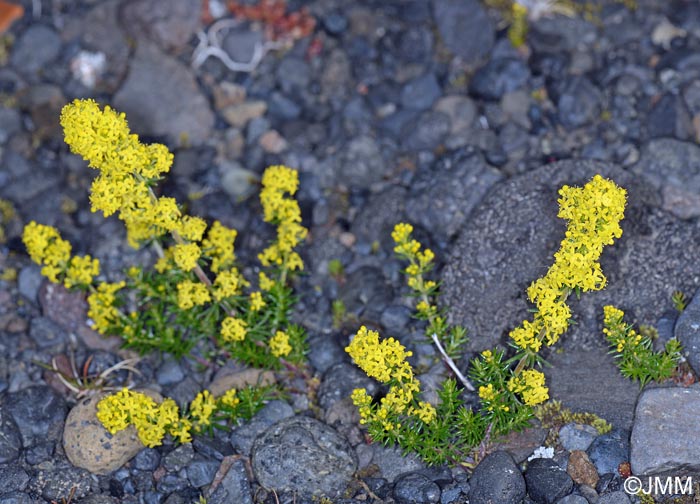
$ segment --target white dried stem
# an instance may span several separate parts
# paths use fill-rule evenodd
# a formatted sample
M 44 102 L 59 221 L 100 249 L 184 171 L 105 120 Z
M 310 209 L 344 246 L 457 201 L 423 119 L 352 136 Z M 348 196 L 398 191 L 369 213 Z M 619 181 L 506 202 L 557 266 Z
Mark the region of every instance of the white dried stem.
M 436 333 L 432 333 L 431 337 L 434 343 L 441 355 L 443 359 L 454 373 L 460 382 L 470 391 L 475 391 L 474 387 L 467 378 L 463 375 L 454 362 L 449 356 L 446 352 L 444 348 L 438 338 Z

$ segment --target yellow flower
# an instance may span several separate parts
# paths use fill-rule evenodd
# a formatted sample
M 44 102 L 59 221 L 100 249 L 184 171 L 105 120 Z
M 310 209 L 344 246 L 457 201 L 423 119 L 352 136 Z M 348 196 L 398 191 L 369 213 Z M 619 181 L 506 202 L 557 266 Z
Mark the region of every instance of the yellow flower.
M 78 285 L 88 285 L 92 284 L 93 278 L 99 274 L 99 263 L 98 259 L 94 259 L 87 255 L 82 257 L 74 256 L 70 261 L 64 282 L 64 285 L 68 288 Z
M 211 417 L 216 408 L 216 402 L 214 398 L 208 390 L 204 390 L 197 395 L 190 405 L 190 415 L 193 419 L 194 428 L 197 432 L 201 431 L 203 427 L 211 424 Z
M 284 332 L 278 330 L 274 336 L 270 339 L 269 344 L 270 349 L 272 354 L 276 357 L 282 357 L 286 356 L 291 352 L 292 348 L 289 343 L 289 339 L 288 335 Z
M 246 283 L 236 268 L 232 268 L 232 269 L 219 272 L 214 282 L 213 289 L 214 298 L 218 301 L 239 294 L 240 290 Z
M 219 400 L 223 405 L 233 408 L 237 406 L 240 402 L 239 396 L 238 398 L 236 388 L 232 388 L 227 391 Z
M 406 223 L 399 223 L 395 225 L 394 229 L 391 234 L 392 238 L 396 244 L 404 243 L 408 240 L 413 230 L 413 228 L 410 224 Z
M 246 334 L 246 327 L 247 325 L 245 321 L 241 319 L 231 317 L 227 317 L 222 321 L 221 336 L 225 342 L 235 342 L 244 341 Z
M 211 296 L 206 286 L 198 282 L 194 282 L 190 280 L 185 280 L 177 284 L 178 294 L 178 306 L 184 310 L 188 310 L 195 306 L 199 306 L 211 301 Z
M 260 272 L 259 275 L 259 285 L 261 290 L 265 291 L 269 291 L 274 287 L 275 283 L 275 281 L 269 278 L 264 272 Z
M 409 380 L 413 378 L 413 373 L 406 359 L 413 353 L 405 351 L 405 347 L 392 338 L 385 339 L 380 344 L 378 332 L 369 330 L 362 325 L 346 350 L 357 365 L 369 376 L 375 378 L 383 383 L 388 383 L 393 375 L 400 374 Z
M 261 292 L 257 291 L 251 293 L 249 298 L 249 302 L 250 310 L 254 312 L 260 311 L 266 304 L 262 296 Z
M 230 229 L 222 225 L 219 221 L 215 221 L 210 228 L 207 234 L 207 238 L 202 241 L 202 246 L 208 256 L 212 258 L 211 270 L 216 273 L 223 269 L 232 265 L 235 260 L 234 246 L 234 242 L 237 236 L 237 231 L 234 229 Z
M 419 407 L 412 412 L 416 416 L 418 416 L 423 423 L 428 424 L 432 422 L 436 416 L 436 411 L 434 407 L 430 404 L 426 402 L 420 402 Z
M 116 298 L 115 293 L 126 285 L 124 281 L 117 283 L 111 283 L 103 282 L 98 285 L 95 291 L 89 295 L 87 299 L 88 305 L 88 316 L 92 321 L 92 327 L 102 334 L 106 334 L 110 327 L 116 324 L 119 315 L 119 311 L 115 306 Z
M 178 267 L 184 271 L 190 271 L 197 266 L 197 262 L 201 255 L 201 251 L 198 245 L 194 243 L 189 243 L 187 244 L 179 244 L 172 247 L 171 246 L 173 258 Z
M 493 384 L 489 384 L 486 386 L 480 386 L 479 389 L 478 394 L 481 399 L 485 401 L 493 401 L 496 397 L 496 392 L 494 389 Z
M 508 389 L 512 392 L 520 394 L 523 400 L 526 405 L 533 406 L 543 402 L 549 398 L 548 393 L 548 389 L 545 385 L 545 378 L 544 374 L 538 371 L 530 369 L 522 371 L 521 374 L 510 379 L 507 385 Z

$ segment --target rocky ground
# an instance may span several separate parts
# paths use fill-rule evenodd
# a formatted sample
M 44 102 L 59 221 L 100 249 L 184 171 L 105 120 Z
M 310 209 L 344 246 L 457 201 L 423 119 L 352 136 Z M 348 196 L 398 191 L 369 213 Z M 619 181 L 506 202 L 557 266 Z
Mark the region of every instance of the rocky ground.
M 692 373 L 642 391 L 619 374 L 601 339 L 601 306 L 612 301 L 632 320 L 659 328 L 659 344 L 676 335 L 685 347 L 689 368 L 700 373 L 700 295 L 678 317 L 670 297 L 678 289 L 691 298 L 700 284 L 700 3 L 688 0 L 638 0 L 635 10 L 619 2 L 593 3 L 592 16 L 544 16 L 531 22 L 526 45 L 516 50 L 509 42 L 501 14 L 474 0 L 289 0 L 289 12 L 307 7 L 316 24 L 309 35 L 268 51 L 250 71 L 233 71 L 224 64 L 250 61 L 268 40 L 258 24 L 231 17 L 221 2 L 210 0 L 208 10 L 197 0 L 22 0 L 26 12 L 3 36 L 0 54 L 0 196 L 13 204 L 16 215 L 2 219 L 6 238 L 0 254 L 0 503 L 64 502 L 99 503 L 187 503 L 318 502 L 321 494 L 338 503 L 622 503 L 639 501 L 622 490 L 626 461 L 635 474 L 692 474 L 700 469 L 700 442 L 697 437 L 700 394 Z M 297 281 L 298 319 L 309 331 L 310 363 L 320 383 L 316 399 L 300 395 L 268 403 L 251 421 L 211 438 L 199 436 L 190 444 L 144 449 L 128 439 L 104 455 L 104 464 L 86 469 L 72 465 L 64 453 L 89 448 L 74 445 L 76 431 L 96 428 L 88 412 L 96 398 L 79 401 L 39 364 L 72 357 L 94 374 L 130 356 L 111 340 L 100 339 L 87 327 L 84 299 L 43 281 L 19 240 L 23 224 L 32 220 L 57 226 L 77 251 L 98 256 L 106 273 L 152 257 L 127 247 L 120 222 L 90 213 L 87 192 L 93 174 L 82 160 L 68 153 L 57 119 L 62 105 L 77 97 L 92 97 L 126 113 L 133 130 L 147 141 L 166 142 L 176 159 L 163 191 L 187 203 L 191 213 L 238 228 L 237 252 L 243 264 L 254 265 L 255 253 L 270 235 L 260 216 L 256 180 L 268 164 L 285 164 L 301 171 L 299 199 L 310 238 L 303 251 L 308 274 Z M 436 252 L 444 302 L 453 321 L 466 325 L 471 336 L 462 366 L 479 351 L 505 342 L 507 331 L 527 315 L 526 286 L 547 269 L 564 229 L 556 217 L 556 190 L 563 184 L 580 184 L 600 172 L 628 189 L 629 201 L 623 236 L 602 258 L 609 286 L 571 303 L 577 323 L 547 360 L 550 395 L 575 411 L 596 412 L 615 427 L 603 436 L 588 425 L 569 423 L 560 428 L 552 458 L 526 459 L 545 441 L 546 431 L 537 425 L 504 444 L 494 444 L 472 475 L 460 469 L 426 467 L 415 457 L 367 443 L 348 395 L 355 386 L 375 386 L 350 361 L 343 349 L 361 322 L 410 347 L 423 384 L 439 382 L 445 371 L 414 320 L 399 261 L 393 257 L 390 230 L 399 220 L 413 223 L 421 240 Z M 139 375 L 113 374 L 113 386 L 133 382 L 185 403 L 203 388 L 225 379 L 223 370 L 202 371 L 193 360 L 150 355 L 138 362 Z M 332 302 L 342 300 L 346 315 L 333 318 Z M 204 46 L 218 44 L 221 57 L 205 57 Z M 328 272 L 333 260 L 342 263 L 342 274 Z

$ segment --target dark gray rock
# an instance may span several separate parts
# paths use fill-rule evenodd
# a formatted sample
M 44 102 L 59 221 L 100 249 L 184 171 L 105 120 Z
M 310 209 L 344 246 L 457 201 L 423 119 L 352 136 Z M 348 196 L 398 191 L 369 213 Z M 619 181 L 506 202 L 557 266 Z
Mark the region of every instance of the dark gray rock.
M 50 459 L 54 456 L 55 448 L 55 443 L 51 441 L 46 442 L 40 442 L 26 449 L 24 453 L 25 461 L 32 466 L 40 464 Z
M 640 178 L 606 164 L 589 161 L 562 161 L 511 179 L 493 188 L 467 219 L 442 275 L 442 300 L 450 309 L 451 322 L 465 326 L 470 334 L 469 350 L 479 351 L 507 342 L 508 332 L 530 316 L 525 292 L 530 283 L 545 273 L 564 236 L 565 222 L 557 218 L 557 192 L 563 184 L 582 186 L 597 173 L 611 178 L 628 191 L 627 218 L 622 221 L 623 237 L 603 252 L 602 268 L 609 281 L 604 291 L 583 293 L 580 299 L 569 298 L 573 317 L 577 323 L 571 326 L 560 342 L 563 352 L 554 352 L 547 358 L 552 366 L 545 369 L 551 396 L 563 401 L 565 405 L 579 411 L 591 411 L 622 427 L 630 428 L 638 387 L 621 376 L 602 341 L 600 322 L 602 307 L 608 303 L 623 307 L 638 323 L 653 324 L 670 306 L 669 284 L 686 292 L 696 291 L 700 275 L 700 265 L 691 251 L 700 246 L 696 224 L 681 222 L 654 207 L 658 205 L 658 197 L 653 189 Z
M 30 265 L 21 269 L 18 276 L 18 288 L 20 293 L 28 300 L 35 304 L 38 304 L 38 294 L 40 286 L 43 281 L 43 277 L 41 274 L 41 268 L 37 265 Z
M 468 219 L 470 213 L 478 204 L 491 187 L 502 179 L 502 175 L 495 169 L 487 165 L 478 153 L 468 152 L 443 158 L 436 168 L 420 170 L 411 186 L 411 193 L 406 202 L 406 215 L 411 223 L 417 224 L 429 231 L 439 240 L 446 240 L 454 237 Z
M 239 459 L 234 461 L 219 485 L 206 502 L 213 504 L 226 504 L 230 503 L 253 504 L 253 501 L 245 461 Z
M 700 215 L 700 147 L 693 143 L 685 142 L 670 138 L 653 139 L 643 148 L 639 162 L 632 167 L 632 171 L 644 177 L 660 192 L 663 202 L 663 208 L 681 218 L 689 219 Z
M 563 448 L 569 451 L 579 450 L 584 451 L 588 449 L 591 444 L 598 435 L 598 430 L 589 425 L 573 423 L 568 423 L 559 430 L 559 440 Z
M 134 458 L 131 463 L 132 467 L 135 469 L 143 471 L 154 471 L 160 464 L 161 456 L 158 450 L 151 448 L 143 448 Z
M 362 315 L 366 319 L 373 319 L 378 321 L 381 313 L 385 308 L 392 295 L 392 290 L 385 280 L 381 270 L 371 266 L 362 266 L 357 270 L 348 274 L 346 283 L 339 290 L 339 299 L 343 302 L 348 314 Z
M 304 90 L 308 87 L 311 80 L 311 70 L 309 64 L 301 58 L 294 56 L 286 56 L 278 65 L 275 72 L 278 84 L 283 93 L 298 92 Z
M 337 11 L 333 11 L 324 16 L 321 21 L 322 25 L 326 32 L 332 35 L 336 36 L 340 35 L 345 32 L 348 26 L 348 19 L 341 12 Z
M 31 338 L 37 345 L 41 349 L 60 347 L 66 342 L 66 333 L 60 326 L 51 320 L 45 317 L 36 317 L 31 320 L 29 334 Z
M 0 494 L 0 504 L 34 504 L 34 500 L 26 494 L 18 491 L 11 492 Z
M 194 454 L 194 449 L 191 443 L 187 443 L 179 446 L 165 456 L 162 460 L 163 467 L 170 472 L 178 472 L 186 466 L 192 461 Z
M 425 150 L 432 150 L 439 146 L 446 137 L 451 129 L 451 125 L 449 117 L 443 113 L 430 110 L 423 113 L 415 119 L 408 122 L 401 130 L 402 140 L 402 148 L 408 151 Z
M 410 109 L 425 110 L 430 108 L 433 104 L 441 95 L 442 91 L 434 73 L 427 73 L 412 80 L 405 85 L 401 92 L 401 105 L 406 108 Z
M 249 456 L 255 439 L 272 425 L 286 418 L 292 417 L 294 414 L 292 407 L 285 401 L 275 400 L 268 403 L 247 423 L 233 430 L 230 440 L 233 447 L 240 453 Z
M 22 437 L 13 417 L 3 406 L 0 410 L 0 463 L 10 463 L 14 461 L 18 458 L 22 448 Z
M 385 329 L 392 334 L 396 334 L 403 330 L 411 320 L 412 310 L 405 306 L 397 305 L 393 305 L 387 307 L 383 312 L 381 316 L 380 322 Z
M 477 115 L 477 108 L 474 102 L 466 96 L 456 95 L 448 95 L 438 100 L 434 106 L 434 110 L 446 114 L 449 118 L 451 123 L 450 134 L 455 135 L 468 131 Z
M 38 385 L 15 392 L 6 395 L 3 402 L 3 408 L 11 415 L 20 431 L 24 447 L 29 447 L 36 443 L 47 439 L 55 441 L 60 437 L 63 425 L 67 412 L 67 407 L 64 399 L 48 386 Z
M 433 0 L 433 14 L 441 38 L 445 45 L 456 55 L 469 65 L 473 65 L 484 59 L 494 45 L 495 35 L 493 23 L 478 0 Z
M 239 26 L 228 30 L 224 36 L 221 44 L 224 51 L 234 62 L 247 63 L 252 60 L 255 52 L 255 46 L 264 43 L 264 35 L 261 30 L 250 29 L 247 27 Z
M 591 461 L 595 466 L 599 474 L 614 473 L 618 473 L 618 468 L 621 463 L 630 461 L 630 448 L 629 431 L 616 428 L 596 438 L 587 451 Z
M 597 504 L 629 504 L 630 502 L 629 496 L 623 491 L 616 491 L 601 495 L 597 501 Z
M 118 17 L 118 12 L 121 0 L 108 0 L 97 4 L 82 17 L 76 16 L 69 17 L 65 28 L 62 32 L 62 37 L 66 40 L 79 39 L 82 46 L 89 50 L 103 53 L 108 63 L 108 70 L 96 81 L 96 90 L 106 92 L 111 94 L 117 91 L 127 71 L 130 51 L 128 40 L 125 33 L 115 21 Z
M 473 77 L 470 83 L 470 92 L 479 97 L 488 100 L 498 100 L 506 94 L 522 87 L 527 83 L 530 73 L 527 65 L 521 59 L 513 58 L 491 59 L 486 65 L 479 69 Z
M 422 474 L 413 473 L 401 476 L 396 482 L 394 487 L 393 494 L 394 499 L 400 504 L 430 504 L 440 502 L 441 491 L 438 485 Z
M 213 480 L 217 471 L 218 471 L 220 465 L 218 461 L 205 460 L 203 461 L 194 461 L 189 464 L 186 469 L 187 477 L 191 485 L 197 488 L 210 484 Z
M 635 414 L 635 420 L 630 441 L 630 459 L 633 475 L 645 475 L 665 473 L 679 474 L 683 471 L 700 471 L 700 443 L 695 434 L 697 427 L 697 412 L 700 405 L 700 386 L 696 385 L 688 388 L 679 387 L 647 389 L 640 395 Z
M 352 186 L 361 187 L 368 187 L 377 182 L 381 181 L 385 175 L 386 167 L 379 146 L 375 140 L 368 136 L 362 136 L 350 140 L 343 148 L 339 155 L 336 167 L 336 181 Z
M 301 113 L 301 107 L 296 102 L 279 92 L 272 92 L 268 101 L 268 112 L 270 116 L 285 120 L 290 120 L 298 118 Z
M 334 430 L 321 422 L 307 417 L 293 417 L 281 421 L 274 425 L 256 440 L 253 446 L 251 460 L 253 472 L 257 480 L 263 487 L 283 491 L 296 492 L 301 495 L 324 495 L 332 499 L 340 496 L 350 482 L 357 467 L 357 457 L 347 441 Z
M 510 504 L 522 501 L 526 494 L 526 488 L 525 479 L 509 454 L 502 451 L 497 451 L 490 454 L 481 461 L 475 469 L 470 480 L 469 503 L 474 504 Z
M 156 373 L 156 379 L 160 385 L 171 385 L 180 382 L 185 377 L 185 373 L 179 363 L 174 358 L 167 358 L 159 368 Z
M 155 136 L 167 136 L 173 144 L 183 143 L 197 145 L 205 142 L 209 137 L 214 124 L 214 116 L 208 101 L 201 92 L 190 70 L 177 60 L 160 51 L 155 45 L 144 42 L 139 44 L 131 63 L 128 76 L 124 83 L 113 99 L 114 107 L 127 115 L 132 131 L 139 134 Z
M 10 57 L 10 61 L 14 68 L 20 73 L 29 78 L 36 78 L 38 73 L 57 58 L 61 51 L 62 43 L 60 37 L 56 31 L 47 25 L 37 23 L 33 24 L 22 34 L 14 45 Z
M 689 363 L 696 373 L 700 372 L 700 291 L 697 291 L 690 302 L 679 316 L 675 324 L 674 335 L 683 346 L 683 352 Z
M 0 486 L 3 492 L 23 491 L 28 485 L 30 478 L 26 471 L 17 465 L 6 465 L 4 466 L 0 466 Z
M 595 42 L 598 36 L 596 27 L 593 23 L 586 21 L 581 17 L 555 16 L 544 16 L 529 25 L 528 43 L 532 45 L 535 51 L 543 53 L 564 53 L 572 51 L 583 44 L 591 44 Z
M 130 0 L 123 4 L 121 11 L 124 27 L 131 37 L 138 41 L 146 39 L 156 43 L 165 51 L 177 52 L 185 48 L 194 34 L 200 28 L 201 10 L 201 0 L 170 0 L 167 9 L 163 9 L 161 3 L 157 0 Z
M 559 121 L 568 129 L 574 129 L 584 125 L 598 118 L 601 110 L 601 98 L 600 91 L 586 78 L 582 76 L 575 76 L 569 78 L 564 85 L 557 103 Z
M 187 479 L 183 478 L 176 474 L 168 473 L 156 482 L 156 489 L 162 494 L 166 495 L 183 490 L 188 487 L 188 483 Z
M 533 460 L 528 463 L 528 467 L 524 475 L 528 494 L 533 500 L 539 504 L 552 504 L 567 495 L 571 493 L 574 485 L 573 481 L 566 471 L 562 468 L 553 459 L 539 458 Z
M 397 51 L 397 56 L 403 61 L 409 63 L 423 63 L 428 61 L 432 58 L 433 42 L 433 36 L 431 31 L 424 25 L 413 25 L 406 28 L 399 36 Z
M 319 403 L 322 408 L 328 409 L 337 402 L 347 398 L 351 395 L 353 390 L 357 388 L 365 388 L 370 396 L 378 392 L 377 384 L 356 366 L 342 362 L 331 367 L 324 373 L 318 393 Z
M 584 497 L 580 495 L 575 495 L 571 494 L 564 497 L 557 501 L 557 504 L 588 504 L 588 500 Z
M 21 115 L 17 109 L 0 106 L 0 144 L 4 144 L 13 135 L 21 130 L 22 126 Z
M 70 466 L 49 470 L 40 469 L 32 478 L 29 485 L 30 491 L 41 496 L 48 501 L 59 501 L 70 494 L 77 500 L 81 499 L 91 492 L 93 484 L 93 480 L 91 474 L 86 470 Z
M 411 453 L 406 455 L 402 454 L 401 449 L 395 446 L 386 447 L 378 443 L 374 443 L 370 445 L 361 445 L 357 447 L 358 453 L 365 450 L 369 452 L 369 462 L 378 468 L 381 476 L 390 482 L 397 480 L 400 475 L 417 471 L 426 468 L 424 464 L 416 455 Z
M 647 120 L 647 130 L 650 138 L 669 137 L 674 137 L 680 140 L 688 140 L 694 138 L 694 131 L 691 118 L 683 99 L 680 95 L 668 93 L 664 95 L 658 100 L 649 113 Z

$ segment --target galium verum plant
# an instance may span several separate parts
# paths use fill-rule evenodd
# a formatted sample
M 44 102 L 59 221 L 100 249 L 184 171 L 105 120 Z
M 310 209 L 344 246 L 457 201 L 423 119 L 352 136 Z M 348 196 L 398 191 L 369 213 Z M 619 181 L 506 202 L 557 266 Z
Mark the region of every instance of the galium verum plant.
M 120 282 L 99 281 L 100 265 L 95 257 L 72 255 L 72 245 L 53 227 L 31 222 L 24 228 L 23 239 L 31 259 L 42 266 L 42 274 L 55 283 L 86 292 L 92 326 L 101 334 L 122 336 L 125 345 L 143 352 L 157 350 L 183 356 L 210 336 L 215 343 L 214 358 L 231 358 L 246 364 L 261 367 L 298 369 L 304 360 L 305 338 L 303 330 L 288 321 L 294 299 L 288 281 L 290 275 L 303 269 L 303 262 L 295 249 L 308 233 L 302 225 L 300 208 L 293 198 L 298 186 L 298 172 L 282 165 L 269 167 L 263 175 L 260 199 L 265 221 L 277 227 L 276 239 L 257 256 L 263 268 L 259 273 L 256 288 L 238 271 L 234 243 L 238 232 L 215 220 L 209 227 L 203 219 L 185 214 L 173 198 L 156 195 L 157 182 L 169 171 L 174 157 L 163 144 L 144 145 L 129 129 L 125 116 L 107 106 L 101 109 L 94 100 L 76 100 L 62 109 L 61 122 L 71 152 L 81 155 L 98 174 L 91 184 L 90 199 L 92 212 L 102 212 L 105 217 L 115 215 L 125 224 L 127 240 L 133 248 L 151 244 L 160 256 L 152 270 L 131 266 Z M 146 395 L 126 389 L 98 401 L 98 418 L 112 434 L 133 424 L 145 446 L 157 446 L 167 433 L 179 442 L 191 441 L 191 432 L 210 431 L 225 421 L 251 417 L 271 395 L 270 387 L 257 386 L 228 391 L 216 399 L 207 389 L 199 393 L 182 415 L 172 399 L 166 399 L 159 404 Z
M 157 195 L 155 189 L 160 178 L 169 171 L 173 156 L 163 144 L 144 145 L 130 131 L 124 115 L 106 106 L 103 111 L 93 100 L 76 100 L 62 109 L 61 119 L 66 141 L 74 153 L 81 155 L 98 174 L 92 183 L 90 194 L 91 209 L 107 217 L 116 214 L 126 227 L 128 241 L 134 248 L 151 243 L 161 255 L 152 271 L 131 266 L 122 282 L 96 282 L 100 272 L 99 261 L 89 256 L 72 256 L 70 243 L 62 239 L 55 228 L 32 222 L 24 228 L 23 238 L 31 258 L 42 266 L 42 273 L 53 282 L 88 291 L 89 316 L 95 329 L 102 334 L 122 336 L 126 346 L 141 351 L 158 350 L 183 356 L 208 335 L 214 335 L 221 354 L 251 365 L 278 368 L 283 361 L 292 364 L 303 362 L 304 332 L 287 320 L 293 299 L 287 280 L 289 274 L 303 269 L 303 263 L 295 248 L 306 236 L 307 230 L 302 226 L 299 206 L 293 198 L 298 186 L 298 172 L 284 166 L 270 166 L 262 176 L 261 202 L 265 221 L 277 226 L 276 239 L 258 255 L 262 267 L 255 290 L 237 268 L 234 243 L 238 232 L 216 221 L 208 227 L 203 219 L 184 214 L 175 199 Z
M 533 282 L 528 289 L 528 298 L 535 306 L 532 317 L 510 332 L 513 355 L 508 358 L 502 349 L 485 350 L 471 362 L 469 373 L 470 381 L 463 377 L 453 362 L 466 338 L 464 328 L 449 328 L 444 313 L 436 307 L 437 284 L 425 277 L 432 267 L 434 254 L 411 237 L 412 227 L 404 223 L 397 224 L 392 235 L 396 244 L 395 253 L 410 264 L 405 271 L 409 286 L 418 300 L 416 305 L 417 317 L 427 321 L 426 331 L 465 388 L 478 391 L 479 408 L 468 408 L 459 398 L 460 390 L 456 381 L 450 378 L 444 381 L 438 393 L 439 403 L 430 407 L 419 400 L 420 386 L 407 360 L 412 354 L 392 338 L 380 342 L 378 333 L 362 327 L 346 349 L 357 365 L 372 377 L 387 385 L 390 391 L 377 401 L 363 389 L 356 389 L 351 396 L 359 410 L 362 424 L 366 425 L 371 438 L 386 444 L 397 444 L 407 451 L 415 451 L 430 463 L 473 463 L 474 458 L 469 455 L 472 449 L 493 435 L 503 435 L 526 426 L 533 417 L 533 407 L 549 399 L 544 374 L 536 369 L 544 362 L 539 354 L 543 346 L 553 346 L 568 327 L 571 313 L 566 301 L 570 294 L 603 289 L 606 281 L 598 261 L 604 246 L 612 244 L 622 233 L 619 223 L 624 215 L 626 191 L 597 174 L 582 188 L 563 186 L 559 192 L 559 217 L 568 221 L 565 237 L 554 257 L 555 261 L 543 277 Z

